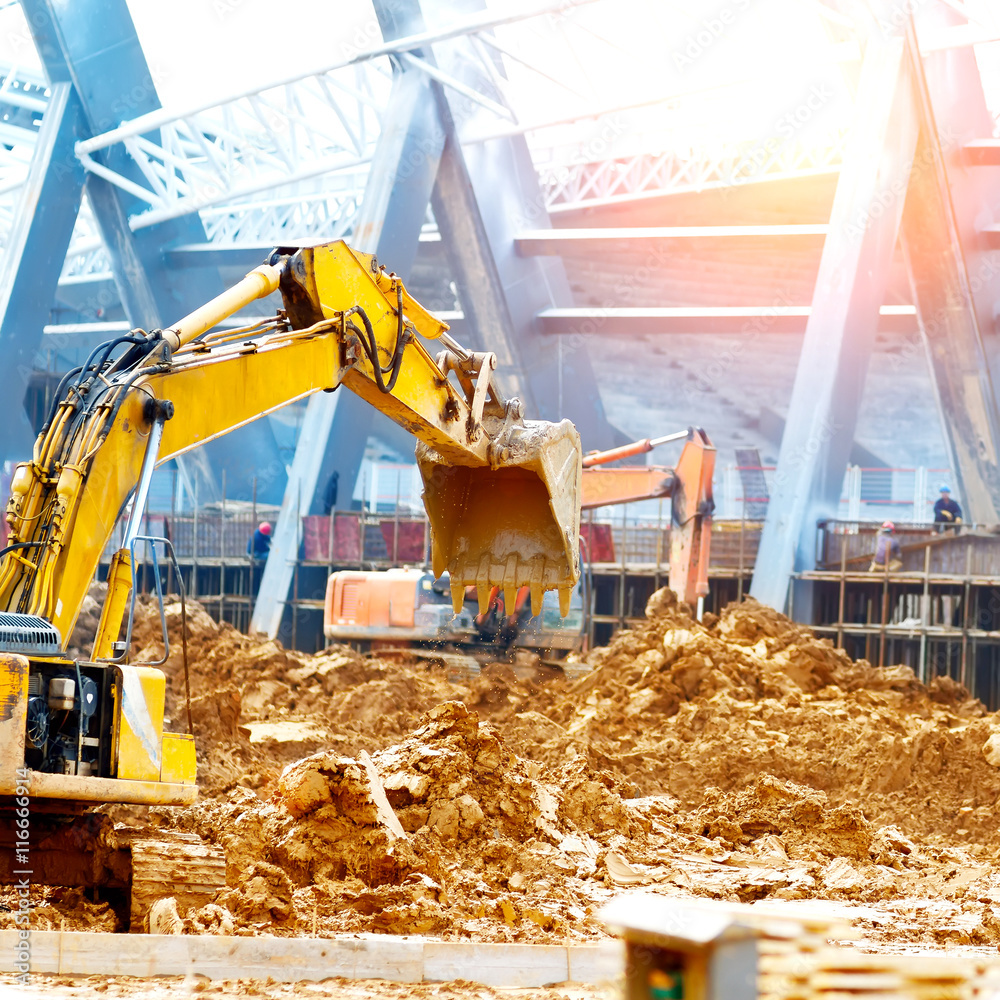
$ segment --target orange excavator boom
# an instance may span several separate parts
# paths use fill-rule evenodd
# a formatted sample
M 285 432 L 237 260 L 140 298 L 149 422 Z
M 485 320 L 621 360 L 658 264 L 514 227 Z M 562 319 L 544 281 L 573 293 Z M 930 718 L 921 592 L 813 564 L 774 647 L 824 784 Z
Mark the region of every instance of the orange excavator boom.
M 584 456 L 581 483 L 581 509 L 588 509 L 661 497 L 671 497 L 670 569 L 669 585 L 681 599 L 694 606 L 708 594 L 708 571 L 713 507 L 712 485 L 716 450 L 703 429 L 691 427 L 687 431 L 652 439 L 646 439 L 603 452 L 595 452 Z M 661 444 L 686 438 L 680 458 L 673 468 L 662 466 L 642 466 L 607 469 L 604 464 L 647 452 Z

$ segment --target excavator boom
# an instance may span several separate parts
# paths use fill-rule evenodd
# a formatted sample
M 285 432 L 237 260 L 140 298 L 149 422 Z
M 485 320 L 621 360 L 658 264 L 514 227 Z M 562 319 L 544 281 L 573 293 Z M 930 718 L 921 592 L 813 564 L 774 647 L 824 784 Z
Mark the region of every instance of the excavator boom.
M 0 796 L 14 794 L 21 768 L 36 773 L 31 793 L 40 799 L 61 800 L 67 810 L 82 802 L 180 803 L 193 799 L 195 758 L 192 736 L 164 732 L 165 675 L 152 664 L 129 664 L 130 595 L 134 598 L 133 549 L 155 466 L 309 394 L 345 385 L 416 436 L 435 566 L 450 573 L 453 603 L 461 608 L 466 586 L 477 586 L 484 605 L 494 585 L 511 594 L 528 585 L 540 604 L 543 591 L 557 589 L 565 606 L 578 576 L 580 444 L 573 424 L 523 420 L 519 400 L 503 398 L 492 376 L 496 356 L 465 350 L 374 259 L 337 242 L 303 249 L 280 249 L 236 286 L 164 331 L 135 331 L 95 350 L 86 364 L 66 376 L 28 462 L 16 467 L 6 514 L 10 532 L 0 571 L 0 694 L 6 708 L 0 721 Z M 123 544 L 111 561 L 105 605 L 90 662 L 71 662 L 62 653 L 113 527 L 132 501 Z M 278 290 L 285 308 L 275 317 L 238 330 L 216 330 L 221 319 Z M 433 358 L 420 339 L 439 342 L 443 349 Z
M 85 806 L 103 803 L 182 804 L 196 798 L 194 735 L 165 732 L 166 677 L 157 664 L 129 662 L 135 546 L 155 466 L 309 394 L 345 385 L 416 436 L 435 566 L 452 574 L 452 600 L 460 609 L 466 585 L 478 585 L 482 604 L 496 585 L 513 594 L 523 584 L 536 595 L 557 588 L 566 607 L 578 575 L 580 444 L 572 424 L 524 421 L 519 401 L 503 399 L 492 376 L 496 356 L 464 350 L 374 259 L 340 243 L 278 251 L 237 285 L 162 332 L 136 330 L 94 350 L 87 363 L 65 376 L 29 461 L 16 468 L 6 512 L 10 540 L 0 562 L 0 764 L 0 876 L 11 882 L 24 835 L 14 827 L 14 805 L 31 799 L 33 818 L 31 852 L 38 881 L 131 891 L 131 921 L 139 926 L 168 850 L 173 895 L 204 903 L 225 879 L 225 860 L 200 845 L 118 837 L 107 818 L 88 814 L 64 825 Z M 108 591 L 90 661 L 71 661 L 63 651 L 115 523 L 128 510 L 123 541 L 109 568 Z M 215 331 L 221 319 L 278 290 L 285 308 L 275 317 L 236 331 Z M 434 359 L 420 337 L 443 346 Z
M 580 446 L 572 424 L 523 420 L 518 399 L 504 400 L 492 377 L 496 356 L 466 352 L 446 335 L 447 328 L 411 299 L 398 278 L 341 242 L 275 254 L 234 288 L 161 333 L 128 337 L 125 356 L 101 371 L 84 369 L 67 386 L 36 444 L 33 461 L 16 468 L 7 513 L 11 547 L 0 565 L 0 609 L 45 617 L 67 639 L 111 531 L 139 481 L 150 442 L 155 440 L 156 465 L 314 392 L 346 386 L 416 436 L 436 572 L 450 572 L 456 602 L 472 584 L 487 594 L 494 584 L 512 592 L 524 584 L 539 592 L 558 588 L 566 601 L 578 575 Z M 276 289 L 283 295 L 284 315 L 256 330 L 209 333 L 223 318 Z M 434 360 L 417 336 L 441 341 L 445 348 Z M 111 615 L 104 638 L 117 639 L 118 613 Z
M 712 515 L 714 504 L 712 496 L 715 450 L 706 433 L 699 428 L 655 439 L 646 439 L 603 452 L 590 453 L 584 457 L 581 481 L 581 505 L 583 510 L 661 497 L 671 497 L 670 565 L 669 585 L 679 596 L 693 606 L 708 594 L 708 576 Z M 683 438 L 687 440 L 675 468 L 649 466 L 606 469 L 604 464 L 647 452 L 658 445 Z

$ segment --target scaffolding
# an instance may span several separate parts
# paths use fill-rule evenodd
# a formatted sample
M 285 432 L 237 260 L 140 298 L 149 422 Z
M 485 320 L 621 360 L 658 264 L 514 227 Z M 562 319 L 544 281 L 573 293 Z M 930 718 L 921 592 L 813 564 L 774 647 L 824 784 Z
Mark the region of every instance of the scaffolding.
M 962 684 L 992 708 L 1000 704 L 1000 531 L 995 527 L 965 524 L 952 531 L 930 523 L 896 524 L 902 555 L 900 569 L 870 571 L 879 524 L 860 520 L 828 520 L 817 525 L 817 569 L 796 575 L 808 588 L 808 602 L 790 608 L 790 613 L 857 659 L 865 659 L 877 667 L 905 664 L 926 684 L 943 675 Z M 408 501 L 389 505 L 381 497 L 375 510 L 364 500 L 352 500 L 352 509 L 301 517 L 301 538 L 279 639 L 287 646 L 309 651 L 325 646 L 322 624 L 327 580 L 334 571 L 428 566 L 429 526 Z M 642 623 L 647 600 L 669 577 L 670 503 L 662 502 L 586 512 L 581 528 L 583 565 L 587 580 L 586 641 L 590 646 L 606 644 L 616 631 Z M 186 592 L 200 601 L 214 617 L 247 631 L 262 564 L 250 558 L 247 544 L 260 520 L 274 519 L 277 508 L 223 501 L 184 512 L 148 513 L 142 532 L 172 539 Z M 707 612 L 718 613 L 727 603 L 744 599 L 754 570 L 763 522 L 744 517 L 713 522 Z M 140 590 L 152 589 L 151 564 L 140 561 L 137 571 Z M 165 588 L 176 589 L 171 568 L 163 567 Z M 114 536 L 106 551 L 105 567 L 118 543 Z
M 817 527 L 817 570 L 799 574 L 799 579 L 815 584 L 811 608 L 791 610 L 798 618 L 810 613 L 814 631 L 829 638 L 855 658 L 865 658 L 875 666 L 906 665 L 926 684 L 944 675 L 963 685 L 991 707 L 1000 703 L 1000 535 L 996 526 L 968 524 L 953 528 L 932 524 L 898 527 L 896 533 L 901 545 L 900 568 L 871 570 L 878 525 L 828 520 Z

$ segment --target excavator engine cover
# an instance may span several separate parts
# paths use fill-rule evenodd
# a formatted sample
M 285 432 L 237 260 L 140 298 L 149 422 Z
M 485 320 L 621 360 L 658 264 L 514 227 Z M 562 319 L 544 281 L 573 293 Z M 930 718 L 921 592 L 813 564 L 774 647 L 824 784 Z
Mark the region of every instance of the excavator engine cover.
M 540 609 L 544 590 L 559 589 L 562 615 L 568 614 L 571 591 L 579 576 L 579 553 L 581 450 L 578 432 L 568 420 L 557 423 L 530 420 L 511 428 L 493 467 L 453 464 L 423 442 L 417 445 L 417 459 L 423 481 L 423 499 L 430 523 L 433 573 L 438 577 L 448 571 L 456 614 L 461 610 L 465 586 L 477 586 L 481 611 L 485 608 L 492 586 L 500 587 L 508 596 L 512 608 L 517 588 L 530 586 L 532 609 Z

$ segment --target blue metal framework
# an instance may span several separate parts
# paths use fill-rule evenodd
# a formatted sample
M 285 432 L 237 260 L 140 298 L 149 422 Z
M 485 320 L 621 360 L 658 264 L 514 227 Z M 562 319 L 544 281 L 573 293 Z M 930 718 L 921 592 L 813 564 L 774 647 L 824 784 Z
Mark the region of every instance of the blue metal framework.
M 908 206 L 901 225 L 914 276 L 914 306 L 885 306 L 881 298 L 904 199 L 899 192 L 874 214 L 887 189 L 919 189 L 921 160 L 910 178 L 906 151 L 914 140 L 911 75 L 892 41 L 868 40 L 859 122 L 850 133 L 834 129 L 826 147 L 790 145 L 731 144 L 706 152 L 594 156 L 571 140 L 534 163 L 525 137 L 578 120 L 666 102 L 670 95 L 638 94 L 633 105 L 600 109 L 584 102 L 559 122 L 519 120 L 504 96 L 511 54 L 496 33 L 505 25 L 539 13 L 565 17 L 597 0 L 540 0 L 534 9 L 500 14 L 476 0 L 379 0 L 383 42 L 329 67 L 179 113 L 162 109 L 124 0 L 21 0 L 53 90 L 47 95 L 33 84 L 15 94 L 8 79 L 0 82 L 1 136 L 36 143 L 29 171 L 0 159 L 0 241 L 6 256 L 0 287 L 0 369 L 6 371 L 3 456 L 23 456 L 30 438 L 19 400 L 44 328 L 70 342 L 87 324 L 48 322 L 51 304 L 106 304 L 111 320 L 152 328 L 211 298 L 223 284 L 219 268 L 250 267 L 275 242 L 347 236 L 407 275 L 431 206 L 463 313 L 461 337 L 499 354 L 508 392 L 521 395 L 534 415 L 574 418 L 588 448 L 615 444 L 583 337 L 588 326 L 601 332 L 739 332 L 754 310 L 623 308 L 575 310 L 560 253 L 565 246 L 680 245 L 698 234 L 680 230 L 551 230 L 548 212 L 577 213 L 586 226 L 584 210 L 775 179 L 841 172 L 831 226 L 785 235 L 790 239 L 826 239 L 812 309 L 789 306 L 772 328 L 806 333 L 759 565 L 769 568 L 754 584 L 754 594 L 781 607 L 793 573 L 811 565 L 813 524 L 836 505 L 876 325 L 910 334 L 919 319 L 958 480 L 978 521 L 997 516 L 997 417 L 981 336 L 992 331 L 1000 286 L 992 197 L 999 154 L 970 42 L 977 40 L 950 4 L 927 4 L 916 18 L 924 40 L 921 149 L 929 149 L 937 234 L 947 234 L 948 273 L 917 265 L 920 221 Z M 204 502 L 219 492 L 216 470 L 225 470 L 228 497 L 249 496 L 256 478 L 258 500 L 284 502 L 256 625 L 274 633 L 298 546 L 297 514 L 316 511 L 313 496 L 335 469 L 346 493 L 354 479 L 376 415 L 344 392 L 308 404 L 287 488 L 285 460 L 268 419 L 186 459 L 186 476 Z M 880 173 L 867 155 L 872 145 L 887 154 Z M 841 58 L 857 59 L 858 45 L 843 44 Z M 938 314 L 960 302 L 957 314 L 940 324 Z M 21 181 L 16 217 L 8 194 Z
M 801 352 L 751 588 L 751 596 L 778 609 L 785 608 L 792 574 L 814 566 L 816 520 L 836 516 L 888 275 L 897 238 L 918 130 L 918 119 L 901 36 L 885 40 L 874 34 L 869 38 L 858 87 L 855 123 L 847 144 Z
M 74 144 L 85 127 L 82 110 L 71 83 L 54 83 L 33 153 L 24 190 L 4 248 L 5 263 L 0 272 L 0 370 L 5 373 L 4 392 L 0 393 L 0 462 L 29 458 L 35 436 L 24 409 L 23 399 L 55 294 L 58 278 L 82 198 L 85 174 L 74 153 Z

